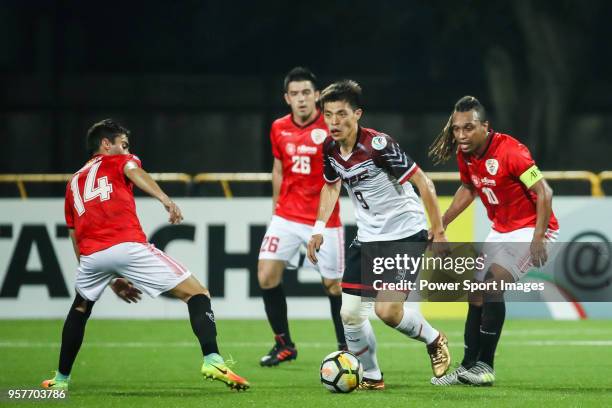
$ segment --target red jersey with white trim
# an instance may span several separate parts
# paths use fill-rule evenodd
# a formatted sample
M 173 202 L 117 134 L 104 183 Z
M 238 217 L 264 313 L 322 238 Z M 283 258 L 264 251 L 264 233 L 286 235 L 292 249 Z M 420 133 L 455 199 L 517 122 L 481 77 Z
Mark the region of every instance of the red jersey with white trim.
M 137 216 L 133 192 L 133 184 L 124 174 L 124 167 L 128 161 L 133 161 L 141 168 L 141 162 L 135 155 L 95 155 L 78 171 L 73 176 L 66 187 L 65 208 L 65 217 L 68 228 L 74 228 L 77 244 L 81 255 L 88 255 L 124 242 L 146 243 L 146 238 Z
M 413 160 L 404 152 L 396 141 L 389 136 L 375 130 L 359 127 L 357 137 L 357 141 L 350 155 L 343 157 L 338 144 L 329 136 L 324 143 L 324 175 L 326 182 L 333 183 L 341 179 L 353 203 L 358 229 L 357 237 L 362 242 L 389 241 L 409 237 L 427 228 L 423 206 L 411 184 L 407 182 L 419 168 Z
M 315 223 L 318 211 L 320 192 L 324 184 L 323 171 L 322 146 L 328 134 L 328 130 L 320 111 L 314 120 L 304 126 L 297 125 L 290 114 L 276 120 L 272 125 L 270 136 L 274 158 L 282 161 L 283 177 L 280 191 L 275 210 L 275 214 L 288 220 L 310 225 Z M 336 205 L 326 227 L 338 227 L 342 225 L 339 216 L 339 204 Z
M 474 186 L 487 210 L 488 217 L 493 223 L 492 229 L 502 233 L 508 232 L 523 228 L 536 226 L 537 216 L 536 204 L 537 195 L 524 184 L 525 176 L 532 180 L 540 180 L 541 174 L 535 164 L 527 147 L 511 136 L 489 130 L 489 136 L 488 145 L 484 153 L 479 157 L 472 154 L 464 154 L 460 149 L 457 154 L 457 159 L 462 183 Z M 559 230 L 558 222 L 553 212 L 550 218 L 548 228 L 552 230 Z

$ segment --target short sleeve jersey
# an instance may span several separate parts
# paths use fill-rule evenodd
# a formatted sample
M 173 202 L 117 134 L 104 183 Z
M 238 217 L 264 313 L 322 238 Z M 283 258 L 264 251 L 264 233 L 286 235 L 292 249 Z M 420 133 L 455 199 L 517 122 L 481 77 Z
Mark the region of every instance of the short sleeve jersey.
M 133 185 L 124 175 L 124 167 L 128 161 L 132 161 L 141 167 L 141 163 L 137 156 L 129 155 L 96 155 L 85 164 L 80 170 L 75 173 L 67 184 L 65 202 L 65 217 L 68 228 L 74 228 L 77 244 L 81 255 L 89 255 L 123 242 L 146 242 L 146 238 L 137 216 L 133 192 Z
M 359 128 L 355 146 L 351 154 L 346 157 L 341 156 L 339 145 L 329 136 L 324 143 L 324 177 L 327 183 L 333 183 L 340 179 L 347 190 L 354 206 L 358 230 L 357 238 L 362 242 L 389 241 L 409 237 L 427 228 L 423 206 L 411 184 L 407 182 L 418 169 L 417 164 L 405 153 L 394 139 L 373 129 Z
M 457 154 L 457 159 L 462 183 L 474 186 L 487 210 L 488 217 L 493 223 L 492 228 L 497 231 L 503 233 L 529 227 L 535 227 L 537 219 L 536 203 L 537 195 L 528 188 L 539 181 L 542 177 L 527 147 L 511 136 L 490 130 L 487 148 L 480 157 L 470 154 L 465 154 L 459 150 Z M 559 230 L 559 225 L 553 212 L 550 219 L 548 228 L 552 230 Z
M 274 157 L 282 162 L 283 176 L 281 187 L 275 210 L 275 214 L 291 221 L 311 225 L 315 223 L 318 211 L 320 191 L 324 184 L 322 175 L 323 171 L 322 146 L 328 134 L 327 127 L 320 112 L 313 121 L 303 126 L 297 125 L 290 114 L 276 120 L 272 125 L 270 136 Z M 342 225 L 339 216 L 339 204 L 336 205 L 326 227 L 338 227 Z

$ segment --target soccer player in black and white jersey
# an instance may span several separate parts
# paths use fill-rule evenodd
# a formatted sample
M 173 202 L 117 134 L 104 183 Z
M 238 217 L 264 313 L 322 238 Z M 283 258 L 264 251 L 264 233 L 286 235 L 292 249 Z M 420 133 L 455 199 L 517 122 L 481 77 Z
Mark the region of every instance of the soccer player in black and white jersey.
M 330 134 L 324 144 L 324 177 L 326 182 L 321 191 L 318 215 L 308 247 L 308 256 L 313 263 L 317 262 L 316 252 L 324 245 L 322 231 L 339 197 L 341 186 L 345 185 L 355 208 L 358 230 L 357 236 L 346 253 L 346 267 L 342 283 L 343 292 L 341 314 L 349 350 L 359 357 L 364 367 L 364 380 L 360 385 L 361 389 L 384 390 L 383 378 L 376 358 L 376 341 L 368 316 L 372 308 L 380 319 L 406 336 L 426 343 L 434 375 L 439 378 L 448 370 L 450 359 L 446 336 L 431 326 L 418 311 L 405 308 L 406 292 L 392 292 L 392 297 L 385 300 L 362 281 L 361 260 L 361 243 L 384 242 L 410 242 L 424 251 L 428 237 L 437 242 L 447 242 L 433 183 L 391 137 L 375 130 L 359 127 L 359 120 L 362 115 L 360 86 L 355 81 L 345 80 L 331 84 L 321 93 L 320 103 Z M 432 222 L 429 237 L 423 204 Z M 417 186 L 423 201 L 422 205 L 411 184 Z

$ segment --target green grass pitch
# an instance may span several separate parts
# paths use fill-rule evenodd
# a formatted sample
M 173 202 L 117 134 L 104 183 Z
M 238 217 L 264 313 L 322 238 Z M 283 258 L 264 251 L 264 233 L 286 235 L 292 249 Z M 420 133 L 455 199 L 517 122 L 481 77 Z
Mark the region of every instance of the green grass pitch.
M 199 375 L 200 351 L 187 319 L 183 321 L 124 321 L 96 320 L 94 316 L 89 322 L 84 344 L 74 367 L 69 400 L 53 406 L 104 407 L 296 407 L 358 406 L 363 407 L 432 407 L 436 406 L 465 407 L 485 406 L 558 407 L 612 406 L 612 324 L 607 321 L 541 321 L 511 320 L 506 322 L 496 361 L 497 383 L 494 387 L 482 388 L 465 387 L 435 388 L 428 383 L 431 375 L 427 354 L 422 344 L 406 338 L 377 321 L 374 325 L 379 345 L 379 361 L 384 372 L 387 389 L 381 392 L 355 392 L 345 395 L 328 393 L 319 382 L 318 369 L 322 358 L 335 348 L 331 321 L 319 320 L 290 321 L 299 352 L 298 360 L 275 368 L 260 368 L 257 361 L 271 346 L 271 334 L 266 321 L 218 321 L 219 341 L 222 354 L 237 361 L 236 371 L 249 379 L 253 387 L 247 392 L 232 392 L 221 383 L 205 381 Z M 46 404 L 39 402 L 8 402 L 5 395 L 10 388 L 35 388 L 56 369 L 62 321 L 0 321 L 0 388 L 4 394 L 0 399 L 0 405 L 14 406 Z M 455 364 L 462 358 L 462 321 L 449 320 L 432 322 L 448 334 Z

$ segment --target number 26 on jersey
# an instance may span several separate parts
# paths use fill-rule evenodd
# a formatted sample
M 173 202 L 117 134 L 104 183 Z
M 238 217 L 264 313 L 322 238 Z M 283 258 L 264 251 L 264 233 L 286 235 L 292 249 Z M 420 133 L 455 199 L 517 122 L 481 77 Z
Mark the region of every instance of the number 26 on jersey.
M 311 165 L 309 156 L 299 156 L 295 155 L 297 156 L 292 156 L 292 160 L 293 164 L 291 169 L 293 173 L 302 174 L 311 174 Z

